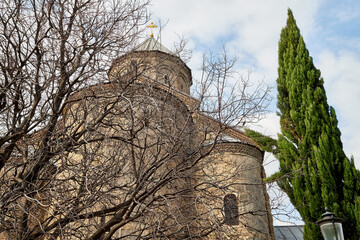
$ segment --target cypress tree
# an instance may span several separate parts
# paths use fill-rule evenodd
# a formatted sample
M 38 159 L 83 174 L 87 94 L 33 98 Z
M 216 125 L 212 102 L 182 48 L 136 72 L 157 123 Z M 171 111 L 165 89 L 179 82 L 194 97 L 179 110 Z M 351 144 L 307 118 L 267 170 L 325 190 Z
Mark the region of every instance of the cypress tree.
M 347 239 L 359 239 L 360 226 L 356 220 L 360 220 L 360 213 L 355 209 L 360 209 L 359 188 L 359 171 L 355 169 L 353 161 L 346 158 L 340 137 L 335 110 L 327 104 L 327 99 L 320 71 L 315 67 L 304 42 L 291 10 L 289 9 L 286 27 L 282 28 L 279 45 L 277 90 L 278 88 L 278 104 L 281 129 L 276 146 L 276 156 L 280 162 L 280 172 L 275 176 L 280 176 L 278 183 L 281 189 L 285 191 L 305 222 L 304 239 L 323 239 L 319 228 L 316 224 L 324 210 L 325 205 L 338 216 L 344 219 L 344 231 Z

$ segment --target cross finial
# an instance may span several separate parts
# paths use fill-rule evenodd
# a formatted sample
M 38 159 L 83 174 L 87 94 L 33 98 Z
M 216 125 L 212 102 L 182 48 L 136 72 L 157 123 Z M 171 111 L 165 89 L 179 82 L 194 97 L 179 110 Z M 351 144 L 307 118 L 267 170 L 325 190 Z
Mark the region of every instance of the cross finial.
M 151 28 L 151 32 L 150 37 L 154 37 L 153 30 L 153 28 L 157 28 L 159 26 L 155 25 L 153 24 L 155 23 L 151 22 L 151 25 L 146 26 L 147 28 Z

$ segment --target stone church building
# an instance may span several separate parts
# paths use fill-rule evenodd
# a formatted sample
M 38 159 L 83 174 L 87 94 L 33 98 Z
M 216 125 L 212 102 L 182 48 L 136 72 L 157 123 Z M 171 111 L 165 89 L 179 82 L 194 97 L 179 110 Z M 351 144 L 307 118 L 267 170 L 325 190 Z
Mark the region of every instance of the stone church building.
M 90 129 L 85 147 L 70 153 L 54 162 L 54 168 L 61 169 L 60 162 L 68 161 L 68 168 L 62 171 L 54 171 L 58 179 L 68 179 L 58 186 L 64 191 L 62 198 L 50 199 L 55 203 L 71 199 L 71 193 L 64 192 L 69 189 L 79 189 L 75 180 L 80 172 L 103 171 L 110 175 L 106 179 L 105 186 L 98 186 L 96 180 L 86 186 L 97 186 L 86 190 L 93 197 L 105 188 L 103 194 L 97 197 L 101 200 L 94 203 L 88 199 L 81 216 L 70 224 L 77 232 L 66 235 L 70 230 L 65 229 L 61 239 L 87 239 L 87 232 L 96 232 L 101 224 L 108 223 L 113 216 L 101 217 L 86 221 L 83 213 L 89 210 L 99 210 L 124 203 L 133 195 L 138 204 L 130 211 L 130 206 L 122 219 L 129 219 L 128 223 L 121 225 L 114 225 L 105 231 L 115 231 L 112 239 L 257 239 L 275 239 L 268 195 L 263 180 L 265 176 L 263 165 L 264 152 L 248 137 L 240 130 L 231 127 L 199 111 L 200 101 L 189 95 L 192 84 L 191 69 L 177 56 L 151 36 L 130 52 L 121 56 L 115 60 L 108 74 L 109 78 L 107 82 L 93 85 L 76 93 L 71 96 L 71 103 L 64 111 L 64 120 L 63 127 L 69 131 L 81 131 L 87 124 L 77 125 L 77 119 L 83 119 L 89 123 L 106 111 L 112 113 L 101 122 L 98 129 Z M 42 215 L 51 214 L 59 210 L 55 209 L 50 211 L 43 211 Z M 11 234 L 3 235 L 0 239 L 11 239 Z M 100 145 L 94 140 L 103 139 Z
M 109 72 L 110 83 L 113 78 L 117 81 L 129 81 L 132 75 L 136 74 L 134 84 L 145 84 L 162 96 L 160 101 L 173 102 L 180 114 L 185 112 L 186 118 L 191 118 L 190 146 L 186 146 L 193 151 L 199 151 L 198 148 L 212 147 L 198 171 L 192 174 L 199 176 L 191 184 L 210 182 L 218 183 L 222 186 L 210 188 L 207 184 L 207 194 L 211 193 L 212 197 L 202 196 L 203 191 L 194 191 L 197 196 L 204 201 L 204 208 L 210 206 L 211 213 L 200 209 L 200 213 L 206 214 L 206 218 L 215 215 L 217 220 L 224 223 L 223 225 L 206 237 L 200 239 L 275 239 L 270 210 L 269 198 L 262 180 L 265 176 L 263 165 L 264 152 L 248 137 L 239 130 L 223 125 L 216 120 L 197 111 L 199 101 L 190 95 L 190 88 L 192 84 L 191 70 L 181 59 L 156 40 L 151 36 L 129 53 L 122 56 L 115 61 Z M 205 224 L 213 225 L 209 219 L 204 219 Z

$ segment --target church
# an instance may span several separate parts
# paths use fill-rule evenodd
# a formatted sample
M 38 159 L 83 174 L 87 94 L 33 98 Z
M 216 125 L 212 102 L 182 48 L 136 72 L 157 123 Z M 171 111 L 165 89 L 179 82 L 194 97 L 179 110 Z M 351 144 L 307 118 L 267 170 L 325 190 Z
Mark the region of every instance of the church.
M 190 180 L 176 184 L 175 188 L 181 189 L 192 188 L 198 184 L 198 189 L 194 190 L 191 197 L 180 196 L 182 202 L 176 201 L 176 204 L 185 205 L 180 208 L 190 209 L 197 214 L 182 212 L 182 221 L 194 232 L 180 233 L 173 239 L 187 239 L 183 234 L 196 238 L 204 234 L 200 239 L 274 239 L 274 233 L 269 201 L 265 186 L 262 179 L 266 176 L 262 165 L 264 153 L 254 142 L 240 131 L 229 126 L 224 126 L 216 120 L 198 111 L 199 101 L 190 95 L 190 88 L 192 84 L 191 70 L 181 59 L 160 43 L 151 34 L 149 38 L 140 44 L 131 51 L 115 60 L 109 72 L 110 83 L 131 84 L 147 88 L 145 98 L 151 96 L 152 101 L 158 101 L 158 108 L 171 114 L 168 120 L 172 127 L 168 130 L 173 136 L 182 135 L 173 142 L 182 141 L 176 152 L 184 151 L 200 164 L 189 172 L 194 178 Z M 122 229 L 123 234 L 132 231 L 132 227 Z M 102 91 L 107 86 L 102 86 L 93 91 Z M 136 87 L 129 91 L 138 93 L 139 89 Z M 201 199 L 201 203 L 196 203 L 196 198 Z M 148 118 L 156 120 L 157 116 L 152 116 Z M 189 219 L 197 220 L 189 224 Z M 164 122 L 160 118 L 155 122 Z M 154 115 L 164 114 L 160 112 Z M 208 228 L 211 233 L 206 232 Z M 172 106 L 162 106 L 163 104 Z M 174 151 L 172 146 L 170 151 Z
M 73 94 L 63 114 L 63 124 L 60 128 L 70 132 L 86 130 L 87 134 L 83 137 L 84 145 L 71 152 L 67 152 L 53 161 L 53 166 L 49 168 L 49 174 L 56 180 L 51 186 L 58 191 L 45 191 L 38 195 L 40 207 L 33 208 L 30 221 L 34 229 L 46 229 L 57 224 L 61 227 L 60 233 L 44 235 L 37 239 L 227 239 L 261 240 L 275 239 L 269 200 L 264 182 L 265 174 L 263 163 L 264 153 L 257 144 L 240 130 L 227 125 L 199 110 L 200 101 L 190 95 L 190 88 L 193 84 L 191 70 L 181 59 L 155 39 L 152 33 L 147 39 L 132 50 L 116 59 L 108 72 L 109 81 L 92 85 Z M 61 216 L 70 213 L 74 216 L 67 224 L 61 222 Z M 77 201 L 78 211 L 66 209 L 66 203 L 71 203 Z M 12 232 L 0 234 L 0 239 L 12 239 Z M 51 200 L 53 208 L 46 209 Z

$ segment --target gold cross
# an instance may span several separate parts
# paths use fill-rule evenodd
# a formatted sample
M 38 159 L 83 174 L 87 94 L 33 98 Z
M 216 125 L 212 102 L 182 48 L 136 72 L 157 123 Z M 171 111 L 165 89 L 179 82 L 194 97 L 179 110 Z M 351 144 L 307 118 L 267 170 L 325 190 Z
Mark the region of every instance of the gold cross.
M 153 30 L 153 28 L 157 28 L 159 26 L 155 25 L 153 24 L 155 23 L 151 22 L 151 25 L 146 26 L 147 28 L 151 28 L 151 32 L 150 37 L 154 37 Z

